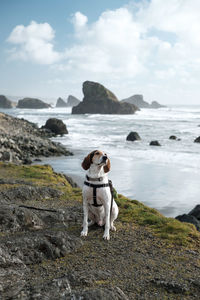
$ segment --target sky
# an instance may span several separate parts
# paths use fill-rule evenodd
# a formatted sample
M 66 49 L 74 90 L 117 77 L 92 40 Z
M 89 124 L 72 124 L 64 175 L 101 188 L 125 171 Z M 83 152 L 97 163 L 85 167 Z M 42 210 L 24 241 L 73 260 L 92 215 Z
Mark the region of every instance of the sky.
M 124 0 L 38 0 L 31 1 L 23 0 L 0 0 L 0 94 L 21 97 L 29 96 L 46 99 L 62 97 L 66 99 L 70 93 L 82 100 L 82 83 L 86 80 L 99 82 L 112 91 L 120 100 L 136 94 L 142 94 L 147 102 L 157 101 L 163 104 L 171 104 L 200 105 L 200 0 L 132 0 L 128 1 Z

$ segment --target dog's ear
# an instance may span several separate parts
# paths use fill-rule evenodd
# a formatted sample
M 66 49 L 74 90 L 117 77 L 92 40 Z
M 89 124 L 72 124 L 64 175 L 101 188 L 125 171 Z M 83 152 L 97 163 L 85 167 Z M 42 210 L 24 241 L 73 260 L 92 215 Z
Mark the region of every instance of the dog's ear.
M 84 159 L 82 163 L 82 167 L 84 170 L 88 170 L 89 169 L 92 162 L 92 157 L 93 159 L 94 153 L 97 151 L 95 150 L 93 151 L 87 155 Z
M 111 167 L 110 160 L 111 159 L 107 159 L 107 162 L 105 166 L 104 167 L 104 171 L 105 173 L 109 172 Z

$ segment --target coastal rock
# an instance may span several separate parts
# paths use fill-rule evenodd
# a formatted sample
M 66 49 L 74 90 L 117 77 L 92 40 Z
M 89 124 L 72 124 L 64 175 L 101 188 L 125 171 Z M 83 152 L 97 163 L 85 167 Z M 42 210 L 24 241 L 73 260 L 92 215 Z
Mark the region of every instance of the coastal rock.
M 17 106 L 17 108 L 34 109 L 42 109 L 51 107 L 52 106 L 48 104 L 39 99 L 33 98 L 25 98 L 20 100 L 19 99 Z
M 144 101 L 143 96 L 144 95 L 137 94 L 135 95 L 134 95 L 128 98 L 121 100 L 122 103 L 127 102 L 125 103 L 130 103 L 135 105 L 139 108 L 158 108 L 165 107 L 165 106 L 160 104 L 156 101 L 153 101 L 150 105 L 148 102 Z
M 196 228 L 199 232 L 200 230 L 200 223 L 196 217 L 192 215 L 186 214 L 182 214 L 184 215 L 180 215 L 176 217 L 176 219 L 182 222 L 185 222 L 190 223 L 194 225 L 195 225 Z
M 166 107 L 166 106 L 160 104 L 156 101 L 152 101 L 151 105 L 150 103 L 150 108 L 154 108 L 155 109 L 159 108 Z
M 66 126 L 63 122 L 62 120 L 55 118 L 51 118 L 47 120 L 45 125 L 40 128 L 45 129 L 46 129 L 51 131 L 57 135 L 69 134 L 68 133 L 68 131 Z
M 76 106 L 72 108 L 72 114 L 87 114 L 85 113 L 94 114 L 134 114 L 138 109 L 136 106 L 129 103 L 121 103 L 113 93 L 107 89 L 102 85 L 98 83 L 89 81 L 85 81 L 83 84 L 83 91 L 84 97 L 82 102 L 81 102 Z
M 172 135 L 168 138 L 172 140 L 177 140 L 177 137 L 174 135 Z
M 200 221 L 200 205 L 197 205 L 194 207 L 195 208 L 191 210 L 188 215 L 191 215 L 195 217 Z
M 196 143 L 200 143 L 200 136 L 198 137 L 193 141 Z
M 141 139 L 138 133 L 136 132 L 130 132 L 127 137 L 126 140 L 129 141 L 141 140 Z
M 81 101 L 72 95 L 69 95 L 67 101 L 67 106 L 71 107 L 76 106 L 81 102 Z
M 0 95 L 0 108 L 7 109 L 9 109 L 13 107 L 13 105 L 11 101 L 6 97 L 4 95 Z
M 145 101 L 144 102 L 143 95 L 135 94 L 137 95 L 134 95 L 128 98 L 121 100 L 122 103 L 126 102 L 127 103 L 133 104 L 139 108 L 149 108 L 149 103 Z
M 158 142 L 160 141 L 155 140 L 153 141 L 151 141 L 149 145 L 152 146 L 160 146 L 162 145 Z
M 68 105 L 67 104 L 63 99 L 59 97 L 57 100 L 56 107 L 67 107 Z

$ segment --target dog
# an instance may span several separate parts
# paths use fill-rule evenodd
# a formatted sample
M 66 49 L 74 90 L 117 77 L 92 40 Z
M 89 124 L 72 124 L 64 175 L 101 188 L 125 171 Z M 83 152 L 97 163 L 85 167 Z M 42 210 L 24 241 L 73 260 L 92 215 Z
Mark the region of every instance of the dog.
M 83 224 L 83 229 L 80 236 L 87 236 L 88 232 L 88 227 L 96 223 L 100 226 L 105 225 L 105 229 L 103 237 L 106 241 L 110 239 L 110 230 L 117 231 L 113 223 L 118 215 L 118 207 L 112 196 L 111 190 L 107 174 L 110 170 L 111 165 L 110 160 L 107 156 L 107 154 L 99 150 L 94 150 L 85 157 L 82 163 L 83 170 L 87 170 L 86 179 L 83 188 L 82 192 L 83 196 L 83 211 L 84 215 Z M 88 219 L 91 221 L 88 223 Z

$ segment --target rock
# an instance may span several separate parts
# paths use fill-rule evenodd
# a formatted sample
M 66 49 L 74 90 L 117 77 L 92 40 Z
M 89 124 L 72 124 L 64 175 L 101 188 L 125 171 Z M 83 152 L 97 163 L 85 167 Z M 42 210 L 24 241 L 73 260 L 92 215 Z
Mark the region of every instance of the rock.
M 135 105 L 139 108 L 158 108 L 165 107 L 165 106 L 160 104 L 156 101 L 153 101 L 150 105 L 148 102 L 144 101 L 143 96 L 144 95 L 137 94 L 135 95 L 134 95 L 128 98 L 121 100 L 122 103 L 127 102 L 125 103 L 130 103 Z
M 64 124 L 62 120 L 54 118 L 51 118 L 47 120 L 45 125 L 40 128 L 50 130 L 57 135 L 60 134 L 60 135 L 64 134 L 68 134 L 68 131 L 65 124 Z
M 149 103 L 143 100 L 143 95 L 139 95 L 138 94 L 134 95 L 128 98 L 121 100 L 122 104 L 124 102 L 128 103 L 133 104 L 139 108 L 149 108 L 150 104 L 149 106 Z
M 67 106 L 71 107 L 76 106 L 81 102 L 80 100 L 75 97 L 71 95 L 69 95 L 67 101 Z
M 78 188 L 79 187 L 77 183 L 69 176 L 65 174 L 64 175 L 64 176 L 72 187 L 74 188 Z
M 200 136 L 198 137 L 193 141 L 196 143 L 200 143 Z
M 111 287 L 109 288 L 101 288 L 88 290 L 82 291 L 78 293 L 75 293 L 75 298 L 72 298 L 77 300 L 79 299 L 90 300 L 102 300 L 100 299 L 107 300 L 129 300 L 129 299 L 120 288 L 116 287 Z
M 39 99 L 33 98 L 25 98 L 20 100 L 19 99 L 17 106 L 17 108 L 34 109 L 42 109 L 51 107 L 52 106 L 48 104 Z
M 168 138 L 172 140 L 177 140 L 177 137 L 174 135 L 172 135 Z
M 3 161 L 12 161 L 12 156 L 11 152 L 7 151 L 4 151 L 2 154 L 1 158 L 0 159 Z
M 182 222 L 185 222 L 190 223 L 194 225 L 195 225 L 196 228 L 199 232 L 200 230 L 200 223 L 196 217 L 192 215 L 186 214 L 182 214 L 184 215 L 180 215 L 175 218 L 176 219 Z
M 0 108 L 9 109 L 13 107 L 13 105 L 11 101 L 5 96 L 4 95 L 0 95 Z
M 155 108 L 155 109 L 159 108 L 166 107 L 166 106 L 160 104 L 156 101 L 152 101 L 151 105 L 150 103 L 150 108 Z
M 162 145 L 158 142 L 160 141 L 155 140 L 153 141 L 151 141 L 149 145 L 152 146 L 160 146 Z
M 126 140 L 129 141 L 141 140 L 141 139 L 138 133 L 136 132 L 130 132 L 127 137 Z
M 72 114 L 87 114 L 85 113 L 94 114 L 134 114 L 138 109 L 135 105 L 128 103 L 121 103 L 113 93 L 100 84 L 95 82 L 85 81 L 83 84 L 83 91 L 84 97 L 82 102 L 81 102 L 76 106 L 72 108 Z
M 68 105 L 67 104 L 63 99 L 59 97 L 57 100 L 56 107 L 67 107 Z
M 194 209 L 191 210 L 188 215 L 191 215 L 198 219 L 200 222 L 200 205 L 196 205 L 194 208 Z

